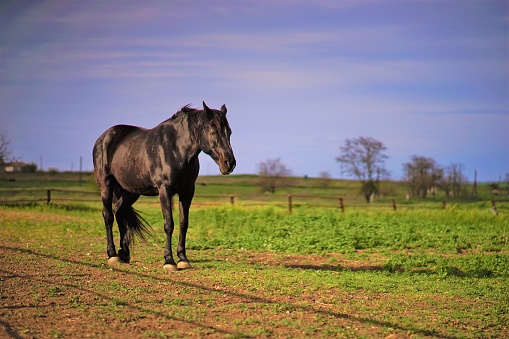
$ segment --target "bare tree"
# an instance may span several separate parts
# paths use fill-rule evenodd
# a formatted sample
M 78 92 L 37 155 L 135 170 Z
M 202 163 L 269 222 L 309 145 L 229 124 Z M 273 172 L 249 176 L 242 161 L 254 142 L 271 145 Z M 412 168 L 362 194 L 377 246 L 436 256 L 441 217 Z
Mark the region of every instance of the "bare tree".
M 10 140 L 7 136 L 7 135 L 4 131 L 0 130 L 0 166 L 4 166 L 11 154 L 11 152 L 9 148 Z
M 434 159 L 421 156 L 413 155 L 411 158 L 411 162 L 404 164 L 404 171 L 407 182 L 412 195 L 422 198 L 426 198 L 428 191 L 433 191 L 436 186 L 441 182 L 444 170 L 438 165 Z
M 260 162 L 258 166 L 259 180 L 259 184 L 264 192 L 269 192 L 274 193 L 277 188 L 285 187 L 288 183 L 288 178 L 291 174 L 291 170 L 290 170 L 282 163 L 280 157 L 275 159 L 268 159 L 264 162 Z
M 382 142 L 376 140 L 370 137 L 360 137 L 352 139 L 346 139 L 345 145 L 340 146 L 341 155 L 335 159 L 345 165 L 345 173 L 358 179 L 361 183 L 361 191 L 365 198 L 368 204 L 372 195 L 378 193 L 380 178 L 388 175 L 388 172 L 385 168 L 385 160 L 388 157 L 383 153 L 386 149 Z
M 324 189 L 325 188 L 329 187 L 332 180 L 329 171 L 323 171 L 321 172 L 320 173 L 320 187 L 321 185 Z
M 451 194 L 455 197 L 460 196 L 462 189 L 467 181 L 466 177 L 464 174 L 464 165 L 460 163 L 453 163 L 445 168 L 444 174 L 441 179 L 440 186 L 444 191 L 448 198 Z

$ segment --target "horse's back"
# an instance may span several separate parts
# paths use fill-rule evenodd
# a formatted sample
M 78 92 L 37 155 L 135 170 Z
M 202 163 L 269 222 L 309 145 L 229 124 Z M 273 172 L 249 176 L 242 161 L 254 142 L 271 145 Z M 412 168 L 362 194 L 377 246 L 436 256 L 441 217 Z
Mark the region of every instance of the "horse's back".
M 147 141 L 150 137 L 150 130 L 139 127 L 128 125 L 116 125 L 105 131 L 97 140 L 95 144 L 93 154 L 95 174 L 99 181 L 107 181 L 111 178 L 125 190 L 132 193 L 146 195 L 158 195 L 150 170 L 151 159 L 148 155 L 147 146 Z
M 95 170 L 97 171 L 109 166 L 113 157 L 119 146 L 123 144 L 128 136 L 134 134 L 139 131 L 143 131 L 145 130 L 137 126 L 125 125 L 116 125 L 105 131 L 96 141 L 93 150 L 93 161 Z

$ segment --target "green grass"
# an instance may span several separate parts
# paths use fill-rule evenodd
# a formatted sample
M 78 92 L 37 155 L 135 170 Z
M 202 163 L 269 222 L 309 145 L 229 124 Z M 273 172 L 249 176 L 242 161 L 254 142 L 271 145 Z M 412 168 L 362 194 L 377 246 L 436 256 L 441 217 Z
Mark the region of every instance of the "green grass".
M 410 250 L 427 251 L 439 254 L 455 254 L 463 251 L 486 252 L 497 252 L 507 248 L 509 233 L 507 226 L 507 217 L 495 216 L 488 211 L 475 209 L 467 210 L 452 209 L 442 210 L 417 209 L 399 212 L 385 211 L 360 211 L 342 214 L 335 210 L 314 210 L 298 211 L 291 214 L 282 209 L 272 207 L 250 208 L 225 206 L 214 208 L 205 208 L 193 210 L 191 216 L 193 220 L 193 236 L 195 248 L 207 249 L 219 246 L 231 248 L 263 249 L 292 253 L 325 253 L 329 252 L 350 253 L 358 250 L 381 251 Z
M 136 333 L 138 337 L 161 338 L 216 335 L 226 337 L 386 337 L 392 334 L 418 337 L 498 338 L 509 335 L 509 215 L 506 205 L 501 204 L 498 217 L 491 212 L 489 202 L 451 203 L 446 209 L 402 206 L 395 211 L 383 205 L 378 208 L 359 206 L 342 213 L 338 209 L 298 206 L 290 214 L 284 205 L 250 207 L 218 201 L 219 206 L 192 207 L 187 243 L 188 254 L 194 269 L 169 275 L 162 269 L 164 239 L 162 214 L 156 200 L 148 200 L 137 205 L 155 231 L 147 243 L 137 241 L 132 255 L 132 263 L 112 269 L 106 265 L 106 244 L 100 203 L 0 207 L 0 254 L 3 259 L 2 280 L 5 284 L 19 276 L 28 292 L 26 302 L 34 307 L 22 310 L 36 319 L 56 319 L 61 314 L 77 314 L 87 320 L 80 325 L 92 328 L 96 336 L 110 336 L 114 333 Z M 242 196 L 256 198 L 251 176 L 203 178 L 199 180 L 198 193 L 230 195 L 238 189 Z M 64 321 L 41 333 L 28 322 L 16 330 L 20 333 L 64 338 L 70 335 Z M 313 190 L 318 194 L 336 194 L 352 183 L 335 182 L 333 187 L 321 191 L 312 183 L 313 179 L 300 179 L 298 187 L 291 188 L 292 193 Z M 10 301 L 10 289 L 2 289 L 2 300 Z M 1 317 L 9 323 L 10 309 L 4 309 Z M 280 192 L 278 198 L 271 195 L 265 201 L 283 198 L 287 192 Z M 44 308 L 49 297 L 57 307 Z M 28 188 L 28 182 L 17 183 Z M 45 186 L 40 181 L 32 186 Z M 8 273 L 19 268 L 21 273 Z
M 494 337 L 501 331 L 507 331 L 509 312 L 509 254 L 507 217 L 495 216 L 477 208 L 438 210 L 414 209 L 402 212 L 360 211 L 342 214 L 336 211 L 318 209 L 297 211 L 291 214 L 281 208 L 269 207 L 250 208 L 228 206 L 201 208 L 192 210 L 188 242 L 189 255 L 196 269 L 180 274 L 175 282 L 180 292 L 172 297 L 147 304 L 145 296 L 157 293 L 155 285 L 159 284 L 164 240 L 161 218 L 157 207 L 147 206 L 146 210 L 155 229 L 155 234 L 148 244 L 138 242 L 133 255 L 135 263 L 121 267 L 121 272 L 130 272 L 136 276 L 129 286 L 122 284 L 115 272 L 109 272 L 110 279 L 89 283 L 87 288 L 109 299 L 94 305 L 68 294 L 69 283 L 42 284 L 36 302 L 42 302 L 46 297 L 65 298 L 69 307 L 85 312 L 95 308 L 101 317 L 113 316 L 121 322 L 158 316 L 170 321 L 201 323 L 209 321 L 212 308 L 216 314 L 247 314 L 233 322 L 233 336 L 271 336 L 273 330 L 283 326 L 303 336 L 319 333 L 324 336 L 352 336 L 360 333 L 343 327 L 328 326 L 331 320 L 350 319 L 352 313 L 362 320 L 364 326 L 376 328 L 378 334 L 390 334 L 392 330 L 415 333 L 419 336 Z M 9 215 L 9 219 L 1 219 L 0 242 L 30 248 L 37 244 L 37 254 L 52 258 L 55 270 L 72 277 L 77 264 L 93 268 L 102 267 L 105 245 L 100 210 L 41 205 L 9 208 L 1 206 L 0 215 Z M 250 261 L 251 254 L 260 252 L 272 256 L 273 263 L 268 265 L 261 261 Z M 179 282 L 183 274 L 199 278 L 199 285 L 212 286 L 201 291 L 192 279 Z M 145 335 L 149 337 L 174 336 L 172 332 L 149 330 Z M 217 300 L 230 299 L 232 290 L 241 301 L 217 305 Z M 290 254 L 303 262 L 277 264 Z M 145 305 L 134 314 L 128 312 L 132 305 Z M 304 322 L 310 311 L 315 319 L 312 323 Z M 311 263 L 307 262 L 306 255 L 313 255 L 316 259 Z M 93 254 L 73 257 L 76 251 Z M 60 334 L 63 329 L 55 328 L 50 335 Z M 323 310 L 316 310 L 316 304 L 328 306 Z M 268 326 L 264 318 L 271 318 L 272 325 Z M 22 262 L 25 257 L 9 259 Z M 77 288 L 83 282 L 72 282 Z M 301 299 L 302 295 L 315 297 Z M 213 330 L 200 328 L 207 333 Z

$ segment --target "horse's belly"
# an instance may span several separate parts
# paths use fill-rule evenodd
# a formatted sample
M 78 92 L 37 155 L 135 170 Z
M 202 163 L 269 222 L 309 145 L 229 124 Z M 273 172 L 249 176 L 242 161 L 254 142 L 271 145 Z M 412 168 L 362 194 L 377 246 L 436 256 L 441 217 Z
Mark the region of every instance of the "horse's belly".
M 124 189 L 132 193 L 148 196 L 154 196 L 158 195 L 158 189 L 154 186 L 148 185 L 146 181 L 139 181 L 134 178 L 126 178 L 119 180 L 117 177 L 117 181 L 120 185 Z
M 149 178 L 144 175 L 140 175 L 140 173 L 134 173 L 130 171 L 125 170 L 123 171 L 117 171 L 118 173 L 113 172 L 113 175 L 120 186 L 124 189 L 132 193 L 142 195 L 150 196 L 154 196 L 158 195 L 158 189 Z
M 134 193 L 146 196 L 156 196 L 159 194 L 158 190 L 154 187 L 146 187 L 148 188 L 144 188 L 136 189 L 136 193 L 135 191 Z

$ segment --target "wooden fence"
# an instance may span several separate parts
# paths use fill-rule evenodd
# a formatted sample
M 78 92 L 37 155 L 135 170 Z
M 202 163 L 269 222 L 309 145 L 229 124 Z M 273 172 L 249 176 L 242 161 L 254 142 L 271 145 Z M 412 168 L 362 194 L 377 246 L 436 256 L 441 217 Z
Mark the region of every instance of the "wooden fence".
M 291 214 L 294 206 L 306 205 L 308 206 L 335 207 L 340 209 L 343 214 L 346 207 L 386 207 L 391 209 L 394 211 L 398 210 L 398 205 L 395 199 L 391 199 L 390 203 L 369 203 L 371 204 L 351 202 L 347 204 L 345 199 L 341 197 L 328 197 L 320 196 L 298 195 L 288 195 L 287 198 L 288 205 L 288 209 Z M 446 201 L 442 201 L 439 206 L 420 205 L 410 204 L 400 204 L 399 206 L 411 207 L 439 208 L 444 209 L 448 206 Z M 327 200 L 335 201 L 335 204 L 309 203 L 309 201 L 318 200 Z M 300 198 L 304 200 L 301 202 L 297 201 L 295 200 Z M 495 206 L 495 200 L 491 203 Z
M 347 199 L 340 197 L 305 195 L 288 195 L 285 202 L 283 196 L 280 201 L 274 201 L 274 197 L 270 201 L 256 200 L 247 200 L 239 202 L 239 197 L 232 195 L 204 195 L 196 194 L 193 206 L 206 206 L 210 205 L 239 204 L 243 206 L 251 206 L 274 205 L 282 206 L 286 205 L 291 214 L 295 207 L 307 206 L 312 207 L 337 208 L 344 214 L 347 208 L 364 207 L 380 207 L 389 209 L 396 211 L 401 207 L 408 207 L 412 208 L 417 207 L 425 208 L 446 209 L 448 205 L 446 201 L 437 202 L 437 206 L 430 206 L 430 204 L 398 204 L 394 198 L 388 203 L 370 203 L 372 204 L 361 203 L 353 199 L 347 203 Z M 48 204 L 55 203 L 83 203 L 100 202 L 100 198 L 97 192 L 71 190 L 53 189 L 20 189 L 16 190 L 0 190 L 0 205 L 44 203 Z M 509 202 L 509 200 L 491 200 L 491 210 L 497 216 L 499 212 L 497 203 L 504 203 Z M 141 201 L 146 202 L 158 203 L 157 197 L 152 200 Z
M 48 203 L 46 204 L 62 202 L 96 202 L 100 201 L 98 193 L 86 191 L 53 189 L 19 189 L 17 190 L 0 190 L 0 204 L 4 205 L 17 204 Z

